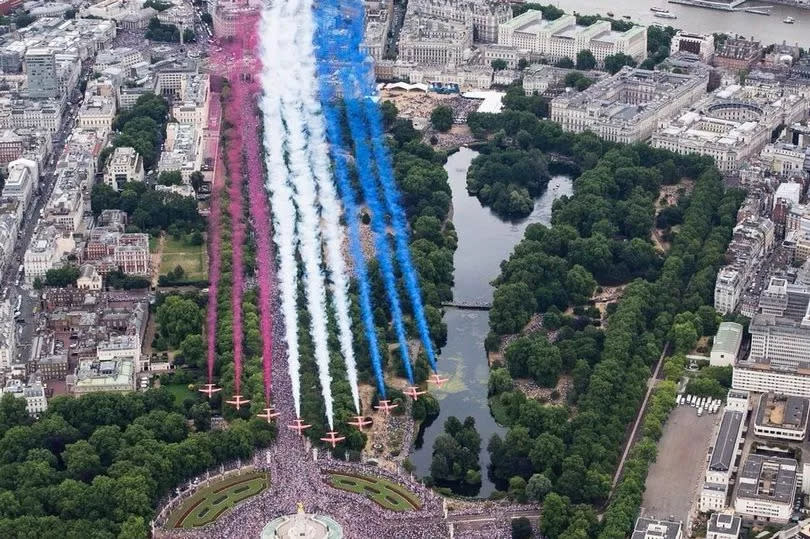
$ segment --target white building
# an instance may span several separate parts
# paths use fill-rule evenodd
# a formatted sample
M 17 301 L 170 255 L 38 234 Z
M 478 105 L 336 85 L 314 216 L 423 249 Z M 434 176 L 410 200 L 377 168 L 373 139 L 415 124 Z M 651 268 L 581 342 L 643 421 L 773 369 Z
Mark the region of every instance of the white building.
M 738 448 L 742 439 L 746 413 L 741 411 L 733 410 L 725 410 L 713 444 L 710 458 L 705 474 L 699 502 L 700 511 L 720 511 L 727 506 L 727 498 L 732 475 L 734 471 Z
M 33 161 L 26 159 L 18 159 L 8 164 L 8 175 L 2 193 L 3 198 L 12 198 L 18 200 L 22 206 L 24 213 L 30 203 L 34 189 L 38 187 L 39 171 L 37 164 Z
M 678 74 L 625 67 L 614 76 L 600 81 L 581 92 L 564 94 L 551 100 L 551 120 L 560 124 L 563 130 L 578 133 L 589 130 L 610 141 L 625 143 L 644 141 L 664 122 L 686 107 L 698 101 L 705 93 L 708 77 L 708 70 L 692 74 Z
M 98 291 L 102 289 L 102 278 L 93 265 L 89 264 L 83 264 L 80 269 L 80 275 L 77 279 L 76 287 L 81 290 Z
M 741 527 L 742 521 L 740 517 L 735 515 L 733 511 L 726 511 L 719 513 L 713 513 L 710 517 L 707 526 L 707 530 L 706 539 L 738 539 Z
M 763 163 L 767 164 L 772 172 L 781 176 L 789 176 L 803 173 L 803 168 L 805 160 L 805 149 L 792 144 L 778 143 L 773 143 L 765 146 L 760 154 L 760 159 Z
M 115 358 L 107 361 L 91 360 L 84 360 L 80 362 L 75 374 L 69 376 L 67 382 L 68 390 L 76 396 L 96 392 L 126 392 L 135 390 L 134 366 L 131 358 Z
M 117 191 L 119 191 L 124 183 L 133 181 L 140 182 L 144 181 L 144 170 L 141 156 L 137 153 L 135 149 L 130 147 L 117 147 L 111 155 L 107 163 L 103 181 Z
M 682 530 L 682 523 L 679 521 L 658 520 L 650 518 L 639 517 L 635 523 L 631 539 L 682 539 L 683 535 Z
M 140 357 L 141 343 L 139 339 L 136 335 L 120 335 L 111 337 L 98 343 L 96 357 L 101 362 L 114 360 L 116 358 L 122 358 L 126 357 L 131 359 L 136 372 L 140 372 Z
M 756 436 L 794 441 L 803 441 L 807 433 L 808 413 L 810 409 L 810 402 L 806 398 L 764 393 L 759 400 L 754 426 Z
M 16 335 L 17 329 L 15 320 L 13 316 L 12 308 L 10 298 L 0 302 L 0 371 L 6 371 L 12 364 L 16 362 Z
M 735 503 L 735 511 L 744 517 L 776 523 L 787 523 L 791 515 L 793 502 L 796 490 L 798 463 L 793 459 L 765 457 L 761 455 L 751 454 L 745 462 L 739 474 Z
M 714 297 L 714 308 L 721 314 L 727 314 L 735 311 L 739 302 L 743 289 L 744 283 L 739 271 L 727 266 L 720 269 L 717 274 Z
M 544 20 L 540 10 L 530 10 L 498 26 L 498 44 L 541 55 L 548 60 L 555 61 L 565 58 L 575 60 L 578 53 L 584 50 L 590 50 L 599 64 L 603 63 L 606 57 L 621 53 L 632 57 L 639 63 L 647 57 L 647 27 L 635 26 L 624 32 L 612 32 L 610 21 L 598 21 L 587 27 L 577 25 L 575 15 L 565 15 L 553 21 Z
M 671 41 L 671 55 L 681 51 L 697 55 L 704 63 L 709 63 L 714 55 L 715 47 L 713 34 L 700 34 L 685 32 L 679 29 Z
M 92 129 L 103 128 L 108 130 L 112 129 L 113 121 L 115 117 L 116 111 L 115 99 L 113 97 L 95 96 L 90 96 L 86 98 L 78 112 L 78 127 L 83 128 Z
M 29 385 L 24 385 L 21 380 L 13 379 L 7 381 L 6 386 L 0 390 L 0 394 L 11 394 L 18 398 L 24 398 L 26 402 L 26 410 L 29 415 L 36 416 L 43 413 L 47 410 L 47 402 L 43 385 L 39 381 Z
M 736 362 L 738 353 L 742 342 L 743 332 L 743 326 L 737 323 L 731 322 L 724 322 L 719 325 L 717 333 L 714 339 L 710 355 L 710 365 L 715 366 L 725 366 L 732 365 Z
M 510 4 L 494 0 L 414 0 L 408 2 L 408 9 L 421 14 L 471 24 L 476 37 L 476 42 L 487 43 L 497 42 L 499 25 L 508 21 L 512 18 L 512 10 Z

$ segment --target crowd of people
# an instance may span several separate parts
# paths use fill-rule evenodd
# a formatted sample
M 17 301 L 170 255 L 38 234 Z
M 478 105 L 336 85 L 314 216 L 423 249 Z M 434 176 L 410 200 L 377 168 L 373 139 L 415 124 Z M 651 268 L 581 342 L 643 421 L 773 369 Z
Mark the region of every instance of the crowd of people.
M 275 518 L 296 513 L 299 502 L 307 513 L 327 515 L 342 525 L 344 536 L 359 539 L 386 537 L 405 539 L 434 539 L 450 537 L 450 524 L 447 519 L 444 499 L 403 471 L 386 470 L 372 465 L 335 460 L 328 452 L 311 450 L 309 441 L 286 427 L 296 418 L 292 398 L 292 389 L 282 348 L 277 345 L 273 368 L 273 397 L 276 410 L 281 414 L 278 418 L 278 437 L 270 448 L 257 452 L 251 462 L 241 462 L 215 470 L 182 488 L 180 493 L 161 510 L 154 532 L 156 538 L 219 539 L 260 538 L 263 528 Z M 169 514 L 178 508 L 202 484 L 208 484 L 225 474 L 233 473 L 236 467 L 265 470 L 270 474 L 270 484 L 268 489 L 238 505 L 207 526 L 195 529 L 168 529 L 164 527 Z M 411 511 L 397 512 L 385 509 L 367 497 L 334 488 L 328 483 L 329 472 L 340 472 L 386 479 L 400 485 L 418 499 L 419 507 Z M 455 537 L 508 537 L 508 515 L 496 521 L 469 525 L 462 523 L 454 523 Z M 485 510 L 481 504 L 465 504 L 453 515 L 475 515 L 485 511 L 490 515 L 504 513 L 505 504 L 488 504 Z M 274 342 L 283 343 L 283 336 L 278 333 Z M 278 323 L 273 330 L 280 332 Z

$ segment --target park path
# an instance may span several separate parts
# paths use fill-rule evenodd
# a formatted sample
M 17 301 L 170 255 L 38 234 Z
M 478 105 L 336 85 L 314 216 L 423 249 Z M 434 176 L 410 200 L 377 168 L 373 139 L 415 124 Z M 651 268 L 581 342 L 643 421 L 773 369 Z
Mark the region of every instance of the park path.
M 638 429 L 645 412 L 649 399 L 654 388 L 663 362 L 669 348 L 669 343 L 666 343 L 653 372 L 647 383 L 647 390 L 636 418 L 631 432 L 627 439 L 623 453 L 613 478 L 610 496 L 612 497 L 621 475 L 625 463 L 630 450 L 634 444 Z

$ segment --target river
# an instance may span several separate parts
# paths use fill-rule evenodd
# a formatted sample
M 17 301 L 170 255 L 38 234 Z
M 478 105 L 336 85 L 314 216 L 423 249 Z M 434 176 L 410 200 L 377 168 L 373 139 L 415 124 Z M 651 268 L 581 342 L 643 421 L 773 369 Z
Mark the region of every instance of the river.
M 810 44 L 810 10 L 781 5 L 771 4 L 766 0 L 751 0 L 741 7 L 772 5 L 771 16 L 766 16 L 743 12 L 729 12 L 669 3 L 665 0 L 625 0 L 621 2 L 607 4 L 602 0 L 553 0 L 554 4 L 567 12 L 577 12 L 581 14 L 597 14 L 606 15 L 610 10 L 617 19 L 629 15 L 632 21 L 646 25 L 657 24 L 679 28 L 689 32 L 710 33 L 721 32 L 738 34 L 747 38 L 752 36 L 766 44 L 785 42 L 807 48 Z M 655 18 L 650 10 L 653 6 L 667 9 L 678 17 L 676 19 Z M 790 25 L 782 22 L 787 15 L 793 17 L 797 23 Z
M 572 180 L 565 176 L 554 176 L 529 217 L 519 222 L 505 222 L 483 207 L 476 198 L 466 193 L 466 176 L 470 163 L 478 153 L 467 148 L 463 148 L 449 157 L 445 166 L 452 191 L 453 220 L 458 236 L 458 247 L 454 256 L 454 300 L 459 302 L 476 301 L 491 301 L 493 287 L 489 284 L 498 274 L 501 261 L 509 256 L 514 246 L 523 236 L 526 227 L 534 222 L 550 223 L 553 200 L 557 197 L 571 194 Z M 492 434 L 503 434 L 505 429 L 496 424 L 490 414 L 487 399 L 488 366 L 483 343 L 488 332 L 488 312 L 446 309 L 444 318 L 448 331 L 447 345 L 441 351 L 439 368 L 442 375 L 451 378 L 440 390 L 433 387 L 432 392 L 440 402 L 441 410 L 439 417 L 423 431 L 422 444 L 410 455 L 418 476 L 429 475 L 434 440 L 443 430 L 443 425 L 447 417 L 455 415 L 462 420 L 468 416 L 474 417 L 483 444 L 480 456 L 482 468 L 482 485 L 478 496 L 487 497 L 495 488 L 487 476 L 489 457 L 486 447 Z

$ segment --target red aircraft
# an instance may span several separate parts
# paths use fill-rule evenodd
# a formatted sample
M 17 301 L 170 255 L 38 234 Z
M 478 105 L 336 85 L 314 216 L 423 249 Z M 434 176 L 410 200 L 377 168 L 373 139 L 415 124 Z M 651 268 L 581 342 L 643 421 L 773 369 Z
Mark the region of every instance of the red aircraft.
M 221 391 L 221 388 L 216 387 L 214 384 L 206 384 L 201 388 L 200 387 L 199 391 L 207 395 L 208 398 L 211 398 L 214 393 Z
M 304 430 L 311 427 L 312 425 L 304 423 L 302 419 L 298 418 L 298 419 L 294 420 L 292 424 L 288 425 L 290 429 L 298 432 L 298 434 L 302 434 Z
M 363 416 L 358 415 L 353 417 L 355 417 L 354 421 L 349 421 L 348 424 L 357 427 L 361 431 L 363 431 L 364 427 L 372 424 L 371 420 Z
M 427 392 L 423 390 L 419 390 L 418 386 L 411 386 L 402 392 L 406 395 L 412 397 L 414 401 L 418 400 L 418 396 L 427 393 Z
M 232 397 L 231 400 L 226 400 L 226 403 L 235 406 L 238 411 L 243 405 L 245 405 L 251 401 L 246 399 L 242 396 L 237 394 Z
M 388 400 L 381 400 L 378 405 L 373 408 L 383 411 L 387 415 L 392 410 L 398 406 L 398 404 L 393 404 Z
M 431 377 L 431 381 L 437 385 L 437 387 L 441 388 L 443 384 L 449 380 L 449 378 L 445 378 L 440 376 L 438 373 L 434 373 Z
M 269 408 L 264 408 L 264 412 L 256 415 L 261 418 L 266 419 L 269 424 L 272 420 L 280 415 L 280 413 L 275 411 L 273 407 L 267 407 Z
M 345 440 L 345 436 L 337 436 L 337 431 L 328 431 L 326 437 L 320 438 L 320 440 L 331 444 L 333 448 L 341 441 Z

